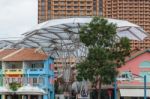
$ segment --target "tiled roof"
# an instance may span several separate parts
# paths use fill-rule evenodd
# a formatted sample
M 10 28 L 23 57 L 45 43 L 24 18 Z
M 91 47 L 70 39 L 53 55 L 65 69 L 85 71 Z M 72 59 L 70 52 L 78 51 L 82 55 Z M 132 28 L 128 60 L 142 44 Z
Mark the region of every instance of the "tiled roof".
M 44 52 L 40 52 L 38 51 L 34 48 L 24 48 L 20 49 L 2 58 L 3 61 L 33 61 L 44 60 L 48 58 L 48 57 Z
M 0 60 L 2 60 L 2 58 L 16 51 L 18 49 L 1 49 L 0 52 Z
M 150 49 L 147 49 L 143 50 L 138 50 L 134 52 L 130 53 L 130 56 L 125 58 L 125 61 L 128 61 L 134 58 L 135 58 L 140 55 L 146 52 L 150 52 Z

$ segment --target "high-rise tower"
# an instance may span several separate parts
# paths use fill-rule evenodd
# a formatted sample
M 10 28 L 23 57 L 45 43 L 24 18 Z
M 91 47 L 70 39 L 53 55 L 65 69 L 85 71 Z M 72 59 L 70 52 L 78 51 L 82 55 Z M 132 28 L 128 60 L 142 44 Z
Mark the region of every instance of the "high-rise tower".
M 112 18 L 119 19 L 127 20 L 140 26 L 144 28 L 143 29 L 149 33 L 150 33 L 150 0 L 103 0 L 103 16 L 108 18 Z
M 62 18 L 71 17 L 84 17 L 93 16 L 97 16 L 101 15 L 102 7 L 98 7 L 101 5 L 102 5 L 102 4 L 101 0 L 38 0 L 38 23 L 40 23 L 50 19 Z

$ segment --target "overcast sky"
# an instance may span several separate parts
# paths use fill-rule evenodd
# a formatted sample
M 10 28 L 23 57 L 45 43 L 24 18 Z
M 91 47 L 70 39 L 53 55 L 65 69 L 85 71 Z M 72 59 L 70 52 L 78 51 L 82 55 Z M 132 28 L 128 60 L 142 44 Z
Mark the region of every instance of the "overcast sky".
M 22 33 L 24 33 L 28 30 L 29 30 L 37 24 L 37 17 L 38 13 L 37 12 L 38 8 L 38 4 L 37 1 L 39 0 L 0 0 L 0 39 L 5 39 L 6 37 L 6 39 L 8 38 L 12 39 L 12 37 L 20 37 Z

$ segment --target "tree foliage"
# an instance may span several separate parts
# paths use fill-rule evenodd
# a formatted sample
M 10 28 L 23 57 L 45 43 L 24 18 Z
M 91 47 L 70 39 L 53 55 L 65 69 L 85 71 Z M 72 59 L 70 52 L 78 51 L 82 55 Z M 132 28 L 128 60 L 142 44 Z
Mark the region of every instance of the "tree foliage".
M 21 87 L 21 83 L 13 82 L 11 83 L 9 83 L 10 88 L 12 91 L 16 91 L 17 89 Z
M 128 38 L 117 38 L 116 31 L 117 27 L 116 24 L 110 23 L 105 19 L 100 17 L 94 17 L 91 22 L 85 25 L 80 28 L 80 41 L 85 44 L 86 47 L 88 48 L 89 52 L 86 59 L 77 65 L 78 74 L 77 79 L 79 80 L 83 80 L 83 79 L 87 80 L 87 79 L 93 82 L 97 80 L 98 79 L 101 83 L 108 84 L 112 83 L 117 74 L 118 73 L 116 68 L 124 63 L 125 57 L 129 55 L 130 47 L 129 41 Z

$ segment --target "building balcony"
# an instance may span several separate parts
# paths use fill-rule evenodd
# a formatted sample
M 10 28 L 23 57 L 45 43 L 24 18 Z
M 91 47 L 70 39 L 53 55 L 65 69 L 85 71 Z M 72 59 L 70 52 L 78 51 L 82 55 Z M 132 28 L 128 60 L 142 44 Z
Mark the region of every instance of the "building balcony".
M 10 74 L 23 74 L 23 70 L 21 69 L 5 69 L 4 73 L 9 75 Z
M 26 74 L 28 72 L 30 74 L 45 74 L 47 72 L 42 68 L 30 68 L 32 69 L 27 69 L 27 70 Z

